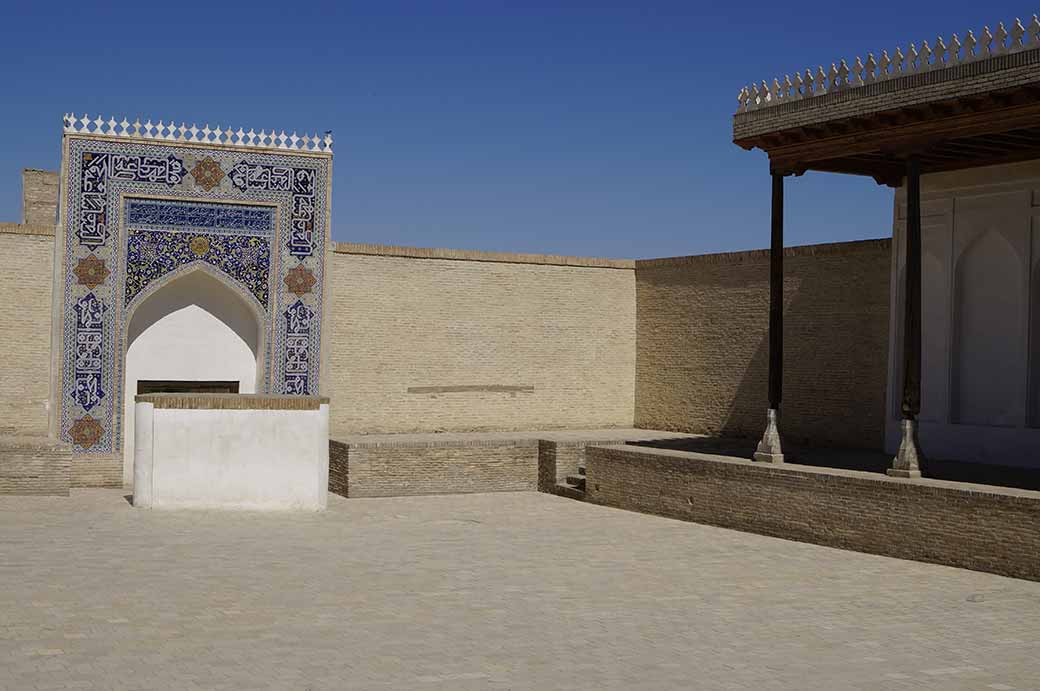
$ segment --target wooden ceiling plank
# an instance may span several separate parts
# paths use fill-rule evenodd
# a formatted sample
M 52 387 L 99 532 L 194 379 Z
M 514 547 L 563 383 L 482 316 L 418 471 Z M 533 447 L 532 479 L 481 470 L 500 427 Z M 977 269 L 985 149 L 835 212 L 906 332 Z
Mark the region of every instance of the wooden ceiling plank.
M 1040 103 L 1032 103 L 981 116 L 975 113 L 959 115 L 939 120 L 903 126 L 880 132 L 848 134 L 814 142 L 806 142 L 790 147 L 777 147 L 769 152 L 771 157 L 780 160 L 799 160 L 806 162 L 851 155 L 879 150 L 897 151 L 913 149 L 936 144 L 949 139 L 959 139 L 982 134 L 997 134 L 1007 131 L 1037 127 L 1040 122 Z

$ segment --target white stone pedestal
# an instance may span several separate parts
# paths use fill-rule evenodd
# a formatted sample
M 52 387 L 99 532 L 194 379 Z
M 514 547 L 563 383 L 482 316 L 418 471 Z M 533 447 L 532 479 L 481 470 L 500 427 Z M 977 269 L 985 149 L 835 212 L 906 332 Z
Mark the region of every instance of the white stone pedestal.
M 917 441 L 917 421 L 904 419 L 901 424 L 902 432 L 900 447 L 891 467 L 885 472 L 890 476 L 908 478 L 921 478 L 921 473 L 919 465 L 920 453 Z
M 758 444 L 756 451 L 753 456 L 753 460 L 758 462 L 777 463 L 783 463 L 784 461 L 778 428 L 778 411 L 770 408 L 767 412 L 767 426 L 762 439 Z
M 137 396 L 135 406 L 134 506 L 154 508 L 180 508 L 278 510 L 324 510 L 327 502 L 329 455 L 328 398 L 223 394 L 152 394 Z

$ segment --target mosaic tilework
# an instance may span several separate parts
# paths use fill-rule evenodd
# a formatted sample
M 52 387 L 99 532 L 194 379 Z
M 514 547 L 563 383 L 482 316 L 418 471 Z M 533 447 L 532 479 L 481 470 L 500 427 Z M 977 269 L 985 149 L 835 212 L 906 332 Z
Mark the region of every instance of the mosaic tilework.
M 209 234 L 145 230 L 128 227 L 127 259 L 124 298 L 125 305 L 129 306 L 142 291 L 155 281 L 188 264 L 202 260 L 245 286 L 264 310 L 268 310 L 270 249 L 268 239 L 254 236 Z
M 203 265 L 221 281 L 252 297 L 264 319 L 263 379 L 259 392 L 315 395 L 319 376 L 322 304 L 330 155 L 195 146 L 161 141 L 119 141 L 67 134 L 63 207 L 65 246 L 62 338 L 64 354 L 61 381 L 61 436 L 81 452 L 113 453 L 122 447 L 123 361 L 128 320 L 139 302 L 174 278 Z
M 168 229 L 172 227 L 205 231 L 244 233 L 269 236 L 274 232 L 274 207 L 207 203 L 154 199 L 128 199 L 126 203 L 125 222 L 126 227 L 160 229 Z
M 314 250 L 314 171 L 303 168 L 294 169 L 278 166 L 255 165 L 242 161 L 228 174 L 234 185 L 243 191 L 252 190 L 292 191 L 292 209 L 291 232 L 286 246 L 292 256 L 299 258 L 310 256 Z
M 314 311 L 301 300 L 297 301 L 285 311 L 286 330 L 285 373 L 286 389 L 283 393 L 301 395 L 306 394 L 308 386 L 308 373 L 310 369 L 310 350 L 309 345 L 311 326 L 315 315 Z

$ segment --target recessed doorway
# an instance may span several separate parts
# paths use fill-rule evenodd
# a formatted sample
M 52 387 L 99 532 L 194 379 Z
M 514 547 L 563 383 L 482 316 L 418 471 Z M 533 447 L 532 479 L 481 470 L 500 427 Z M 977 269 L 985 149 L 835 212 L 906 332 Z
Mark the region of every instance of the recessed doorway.
M 236 380 L 230 381 L 162 380 L 137 380 L 137 394 L 172 393 L 198 394 L 203 393 L 239 393 L 240 382 Z

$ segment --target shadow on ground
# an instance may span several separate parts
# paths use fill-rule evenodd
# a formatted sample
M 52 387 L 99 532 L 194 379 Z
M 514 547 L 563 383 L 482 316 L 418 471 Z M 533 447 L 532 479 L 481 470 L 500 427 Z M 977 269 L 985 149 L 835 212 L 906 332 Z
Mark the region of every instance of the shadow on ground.
M 922 462 L 922 476 L 935 479 L 983 484 L 1032 490 L 1040 490 L 1040 470 L 969 462 L 926 459 Z M 816 447 L 809 447 L 785 444 L 785 462 L 803 465 L 851 470 L 884 474 L 892 460 L 889 455 L 876 450 Z M 756 440 L 733 437 L 706 437 L 696 438 L 667 439 L 629 442 L 633 445 L 750 459 L 756 448 Z

